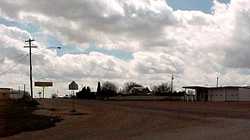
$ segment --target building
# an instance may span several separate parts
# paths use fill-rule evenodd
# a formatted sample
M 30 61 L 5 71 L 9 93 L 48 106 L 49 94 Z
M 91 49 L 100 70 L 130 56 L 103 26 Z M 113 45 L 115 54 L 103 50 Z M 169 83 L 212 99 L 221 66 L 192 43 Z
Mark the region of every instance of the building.
M 11 98 L 9 99 L 16 100 L 21 99 L 26 96 L 27 97 L 31 96 L 29 94 L 29 93 L 22 90 L 12 90 L 12 91 L 9 96 Z
M 8 88 L 0 88 L 0 100 L 6 100 L 10 99 L 10 96 L 12 89 Z
M 0 100 L 6 100 L 10 99 L 15 100 L 22 99 L 24 96 L 29 97 L 29 93 L 21 90 L 14 90 L 10 88 L 0 88 Z
M 183 87 L 186 91 L 189 90 L 194 90 L 195 94 L 195 100 L 198 101 L 250 101 L 250 87 L 233 86 L 217 87 L 211 87 L 193 86 L 189 86 L 187 87 Z
M 130 89 L 129 92 L 130 95 L 146 95 L 150 94 L 150 92 L 149 88 L 145 87 L 147 88 L 143 87 L 134 87 Z

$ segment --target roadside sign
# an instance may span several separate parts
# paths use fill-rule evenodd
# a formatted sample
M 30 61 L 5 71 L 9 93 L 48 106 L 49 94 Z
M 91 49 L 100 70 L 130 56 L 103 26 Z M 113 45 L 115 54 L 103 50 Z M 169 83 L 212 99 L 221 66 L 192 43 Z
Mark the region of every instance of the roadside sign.
M 45 87 L 52 87 L 53 86 L 53 82 L 35 82 L 35 86 L 38 87 L 42 87 L 43 92 L 42 90 L 43 96 L 44 99 L 45 97 Z M 39 96 L 40 98 L 40 93 Z
M 69 85 L 69 90 L 78 90 L 78 84 L 74 81 L 72 81 Z
M 35 82 L 35 86 L 40 87 L 52 87 L 53 86 L 53 82 Z
M 73 98 L 74 96 L 74 90 L 78 90 L 78 84 L 74 81 L 72 81 L 69 85 L 69 90 L 73 91 L 72 92 L 73 97 L 72 95 Z M 74 99 L 73 101 L 72 99 L 72 111 L 70 112 L 76 112 L 76 105 L 74 104 L 76 104 Z

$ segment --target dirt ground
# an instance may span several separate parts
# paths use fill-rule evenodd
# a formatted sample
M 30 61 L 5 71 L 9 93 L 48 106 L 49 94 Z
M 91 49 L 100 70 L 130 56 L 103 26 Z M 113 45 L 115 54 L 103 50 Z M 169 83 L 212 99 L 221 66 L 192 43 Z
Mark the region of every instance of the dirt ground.
M 0 139 L 13 140 L 22 140 L 26 139 L 45 140 L 49 139 L 64 140 L 76 140 L 80 139 L 85 140 L 129 140 L 133 139 L 137 140 L 164 140 L 168 139 L 175 140 L 220 140 L 224 139 L 231 140 L 249 140 L 250 134 L 250 102 L 210 103 L 205 103 L 156 101 L 91 101 L 81 100 L 75 101 L 64 99 L 58 99 L 54 100 L 40 100 L 41 105 L 39 110 L 37 110 L 33 113 L 40 115 L 55 116 L 59 116 L 64 120 L 56 124 L 56 126 L 47 129 L 27 132 L 23 132 L 19 134 L 3 138 Z M 75 103 L 76 113 L 72 113 L 73 103 Z
M 37 106 L 38 103 L 34 101 L 28 100 L 22 99 L 24 100 L 1 100 L 0 103 L 0 138 L 3 137 L 9 136 L 20 133 L 26 131 L 31 131 L 44 129 L 49 128 L 55 126 L 55 123 L 60 121 L 61 119 L 58 117 L 52 117 L 44 115 L 43 114 L 39 115 L 32 113 L 36 110 L 39 109 Z

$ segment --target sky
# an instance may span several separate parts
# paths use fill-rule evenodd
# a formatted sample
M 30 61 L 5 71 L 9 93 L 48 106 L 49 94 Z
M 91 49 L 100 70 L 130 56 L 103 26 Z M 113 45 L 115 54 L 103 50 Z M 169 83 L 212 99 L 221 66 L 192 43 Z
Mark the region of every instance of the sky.
M 215 86 L 217 77 L 219 77 L 219 85 L 239 85 L 243 86 L 250 85 L 250 51 L 249 47 L 250 41 L 250 0 L 190 0 L 186 1 L 180 0 L 74 0 L 46 0 L 34 2 L 30 0 L 0 0 L 0 87 L 11 87 L 16 89 L 24 84 L 29 85 L 29 67 L 28 50 L 23 47 L 28 37 L 37 40 L 33 43 L 39 47 L 33 50 L 33 81 L 54 81 L 54 87 L 47 90 L 51 93 L 59 92 L 61 96 L 68 93 L 67 88 L 69 83 L 74 79 L 81 87 L 89 85 L 94 91 L 98 81 L 108 81 L 115 82 L 120 88 L 125 82 L 134 81 L 144 85 L 150 86 L 164 82 L 170 82 L 172 73 L 174 77 L 174 89 L 180 89 L 184 86 L 192 85 Z M 35 88 L 35 94 L 42 89 Z
M 210 13 L 212 12 L 213 2 L 212 0 L 189 0 L 185 2 L 182 0 L 166 0 L 166 1 L 170 7 L 171 7 L 175 10 L 196 10 L 201 11 L 205 13 Z M 230 0 L 219 0 L 219 2 L 226 4 L 230 3 Z

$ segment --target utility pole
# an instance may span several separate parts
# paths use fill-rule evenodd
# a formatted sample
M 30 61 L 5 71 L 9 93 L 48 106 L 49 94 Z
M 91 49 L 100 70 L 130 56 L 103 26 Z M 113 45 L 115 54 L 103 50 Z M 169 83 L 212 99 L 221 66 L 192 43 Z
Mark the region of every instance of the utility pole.
M 45 91 L 45 87 L 43 87 L 43 100 L 45 97 L 45 93 L 44 95 Z
M 21 89 L 20 88 L 20 84 L 18 87 L 18 92 L 20 96 Z
M 29 48 L 29 52 L 30 62 L 30 86 L 31 98 L 33 98 L 33 88 L 32 73 L 32 50 L 31 52 L 32 48 L 37 48 L 37 46 L 32 46 L 32 42 L 36 40 L 30 39 L 28 40 L 24 41 L 27 43 L 29 43 L 28 46 L 24 46 L 24 48 Z
M 24 91 L 23 91 L 25 95 L 25 92 L 26 88 L 25 90 L 26 86 L 25 88 L 26 85 L 24 83 L 23 87 Z
M 219 85 L 219 77 L 217 77 L 217 81 L 216 85 L 217 89 Z
M 171 82 L 171 93 L 173 93 L 173 85 L 174 75 L 172 73 Z

